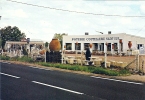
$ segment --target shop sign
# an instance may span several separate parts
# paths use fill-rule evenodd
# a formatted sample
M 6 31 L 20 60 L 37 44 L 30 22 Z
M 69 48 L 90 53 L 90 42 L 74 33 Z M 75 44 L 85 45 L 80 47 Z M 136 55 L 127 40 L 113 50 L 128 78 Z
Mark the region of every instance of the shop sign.
M 100 37 L 98 38 L 72 38 L 72 41 L 99 41 L 104 40 L 102 41 L 107 40 L 119 40 L 119 37 Z

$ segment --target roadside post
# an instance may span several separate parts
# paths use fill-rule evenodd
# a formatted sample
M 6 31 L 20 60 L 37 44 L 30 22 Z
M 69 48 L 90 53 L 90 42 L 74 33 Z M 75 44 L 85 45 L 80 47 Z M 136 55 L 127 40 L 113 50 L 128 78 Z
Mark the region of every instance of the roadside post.
M 105 46 L 106 44 L 105 56 L 105 68 L 107 68 L 106 61 L 107 63 L 107 49 L 108 43 L 106 41 Z

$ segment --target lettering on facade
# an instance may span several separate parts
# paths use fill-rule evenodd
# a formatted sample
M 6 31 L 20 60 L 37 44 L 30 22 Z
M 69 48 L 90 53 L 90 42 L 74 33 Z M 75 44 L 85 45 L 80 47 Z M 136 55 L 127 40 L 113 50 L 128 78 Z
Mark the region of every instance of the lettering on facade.
M 119 37 L 105 37 L 107 38 L 103 37 L 98 37 L 100 38 L 72 38 L 72 41 L 95 41 L 108 40 L 119 40 Z
M 72 38 L 72 41 L 85 41 L 85 38 Z

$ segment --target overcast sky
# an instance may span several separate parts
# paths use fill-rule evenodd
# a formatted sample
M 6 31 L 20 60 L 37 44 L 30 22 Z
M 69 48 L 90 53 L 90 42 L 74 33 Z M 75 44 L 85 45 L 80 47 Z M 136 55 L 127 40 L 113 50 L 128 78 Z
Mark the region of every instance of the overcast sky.
M 36 5 L 40 6 L 39 7 L 23 4 L 12 2 L 9 0 L 0 0 L 0 16 L 2 16 L 1 20 L 0 21 L 0 27 L 2 28 L 8 26 L 17 26 L 20 30 L 26 34 L 27 38 L 34 39 L 39 39 L 49 41 L 52 39 L 55 33 L 66 33 L 69 35 L 84 35 L 86 31 L 87 33 L 88 31 L 90 35 L 96 35 L 101 34 L 95 31 L 98 31 L 102 32 L 107 35 L 108 31 L 111 31 L 113 35 L 114 34 L 121 33 L 125 33 L 140 36 L 145 37 L 145 1 L 112 1 L 95 1 L 71 0 L 73 1 L 61 0 L 15 0 L 15 1 Z M 60 9 L 72 11 L 77 11 L 75 12 L 71 12 L 59 10 L 55 10 Z M 108 16 L 98 15 L 96 14 L 114 15 L 112 16 Z M 78 12 L 92 13 L 93 14 L 75 13 Z M 136 17 L 124 17 L 126 16 L 138 16 Z M 121 15 L 120 17 L 118 16 L 114 16 L 115 15 Z M 49 9 L 51 8 L 55 8 L 57 9 Z

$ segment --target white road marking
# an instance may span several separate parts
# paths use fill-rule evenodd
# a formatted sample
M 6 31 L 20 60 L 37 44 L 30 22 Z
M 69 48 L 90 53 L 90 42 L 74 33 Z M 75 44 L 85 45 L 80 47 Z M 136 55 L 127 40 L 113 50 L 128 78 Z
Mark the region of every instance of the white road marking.
M 9 62 L 1 62 L 3 63 L 12 64 Z
M 0 71 L 0 74 L 12 77 L 17 78 L 21 78 L 13 75 L 12 75 L 4 73 L 1 73 Z
M 27 66 L 29 67 L 39 69 L 47 70 L 51 70 L 52 71 L 51 69 L 42 68 L 31 66 Z
M 1 62 L 4 63 L 8 63 L 6 62 Z
M 121 82 L 134 84 L 143 85 L 143 83 L 139 83 L 135 82 L 127 81 L 120 80 L 108 78 L 98 77 L 94 76 L 90 76 L 90 77 L 102 79 L 115 81 Z
M 62 90 L 73 93 L 78 94 L 82 94 L 80 95 L 85 94 L 80 92 L 79 92 L 67 89 L 55 86 L 43 83 L 35 81 L 31 81 L 34 83 L 46 86 L 58 89 Z

